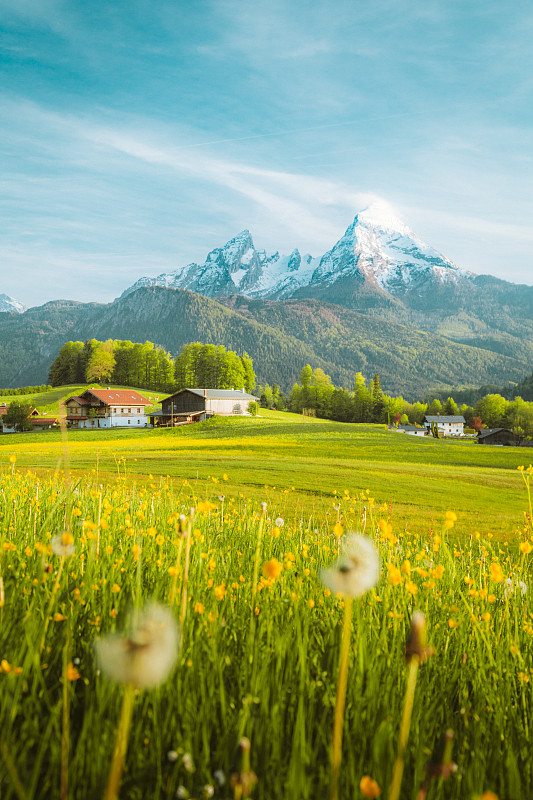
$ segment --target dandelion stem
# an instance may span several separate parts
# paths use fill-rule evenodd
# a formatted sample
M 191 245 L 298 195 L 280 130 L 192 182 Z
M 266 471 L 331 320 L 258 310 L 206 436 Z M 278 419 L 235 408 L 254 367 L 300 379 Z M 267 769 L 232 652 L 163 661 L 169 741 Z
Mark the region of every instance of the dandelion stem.
M 180 537 L 179 541 L 178 550 L 175 567 L 175 572 L 171 589 L 169 602 L 171 607 L 172 607 L 175 601 L 177 590 L 177 581 L 180 569 L 181 563 L 181 557 L 183 546 L 183 538 Z
M 70 618 L 69 618 L 66 641 L 63 651 L 63 676 L 62 699 L 62 725 L 61 748 L 61 771 L 60 800 L 67 800 L 68 796 L 68 784 L 69 750 L 70 696 L 68 674 L 69 653 L 70 641 Z
M 118 793 L 126 756 L 134 702 L 134 694 L 135 690 L 133 684 L 126 684 L 124 692 L 120 717 L 114 749 L 112 762 L 109 774 L 104 800 L 116 800 Z
M 252 583 L 251 610 L 250 621 L 250 637 L 253 638 L 254 626 L 255 604 L 255 600 L 257 589 L 257 585 L 259 573 L 259 568 L 261 553 L 261 547 L 263 530 L 266 511 L 266 503 L 263 509 L 259 522 L 254 564 L 254 569 Z
M 188 588 L 189 568 L 190 558 L 191 536 L 191 529 L 192 525 L 191 520 L 189 520 L 187 526 L 186 546 L 185 555 L 184 574 L 183 579 L 182 598 L 180 618 L 180 629 L 183 631 L 187 608 L 187 596 Z
M 410 658 L 408 670 L 408 677 L 402 717 L 398 742 L 398 749 L 393 771 L 393 775 L 390 788 L 389 796 L 389 800 L 399 800 L 404 767 L 405 753 L 408 740 L 413 707 L 418 670 L 420 662 L 420 656 L 414 652 Z
M 14 786 L 15 792 L 19 800 L 26 800 L 26 794 L 20 779 L 8 748 L 3 739 L 0 739 L 0 751 L 1 753 Z
M 60 580 L 62 572 L 64 566 L 65 558 L 61 557 L 58 571 L 52 591 L 44 622 L 44 628 L 39 648 L 39 654 L 42 653 L 44 646 L 51 613 L 56 595 L 60 585 Z
M 347 594 L 344 600 L 344 617 L 339 672 L 336 697 L 333 732 L 332 757 L 331 800 L 338 800 L 338 783 L 342 752 L 343 729 L 349 660 L 349 651 L 351 632 L 353 598 Z

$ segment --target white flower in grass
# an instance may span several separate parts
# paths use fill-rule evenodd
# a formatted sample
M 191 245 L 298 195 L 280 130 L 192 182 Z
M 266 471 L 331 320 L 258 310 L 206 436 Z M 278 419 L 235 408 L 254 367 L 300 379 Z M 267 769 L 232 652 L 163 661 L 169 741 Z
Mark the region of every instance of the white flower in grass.
M 283 518 L 279 517 L 275 519 L 274 524 L 279 528 L 283 527 L 284 526 L 284 522 Z
M 75 553 L 74 538 L 70 532 L 66 531 L 61 534 L 54 536 L 51 541 L 52 550 L 57 555 L 65 558 L 70 557 Z
M 140 614 L 129 636 L 114 634 L 99 640 L 95 644 L 96 653 L 101 670 L 110 678 L 120 683 L 130 684 L 138 688 L 148 688 L 161 684 L 169 674 L 177 658 L 179 642 L 178 626 L 169 609 L 152 601 Z
M 528 588 L 527 584 L 523 581 L 519 581 L 513 582 L 512 578 L 507 578 L 504 583 L 505 587 L 504 592 L 504 596 L 506 600 L 516 592 L 514 591 L 520 592 L 521 595 L 526 595 Z
M 322 581 L 332 592 L 354 597 L 359 597 L 375 586 L 379 578 L 380 570 L 378 552 L 372 540 L 357 534 L 352 534 L 342 541 L 342 552 L 336 565 L 323 571 L 321 575 Z

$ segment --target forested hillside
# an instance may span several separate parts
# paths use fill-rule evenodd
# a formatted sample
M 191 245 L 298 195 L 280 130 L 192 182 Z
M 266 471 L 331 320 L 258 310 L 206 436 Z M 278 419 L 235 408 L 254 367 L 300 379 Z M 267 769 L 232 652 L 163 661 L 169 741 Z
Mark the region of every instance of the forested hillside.
M 188 343 L 195 341 L 220 345 L 240 353 L 247 351 L 253 360 L 258 382 L 278 383 L 283 389 L 290 389 L 306 362 L 324 370 L 338 386 L 352 386 L 355 372 L 370 375 L 379 372 L 385 391 L 414 399 L 430 389 L 446 388 L 460 384 L 471 386 L 521 380 L 531 370 L 528 362 L 482 349 L 454 343 L 445 338 L 375 317 L 315 300 L 261 301 L 238 297 L 226 300 L 226 304 L 186 291 L 155 287 L 141 289 L 109 305 L 87 304 L 59 301 L 18 314 L 0 313 L 0 384 L 6 387 L 45 382 L 52 362 L 62 346 L 69 340 L 116 339 L 155 343 L 174 356 Z

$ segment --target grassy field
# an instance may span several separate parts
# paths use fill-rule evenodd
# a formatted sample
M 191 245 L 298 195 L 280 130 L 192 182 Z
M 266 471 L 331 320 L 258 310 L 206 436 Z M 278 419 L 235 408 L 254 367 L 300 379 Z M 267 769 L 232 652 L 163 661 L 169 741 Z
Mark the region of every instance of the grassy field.
M 483 447 L 471 441 L 420 439 L 387 431 L 383 426 L 342 424 L 264 410 L 259 418 L 215 419 L 171 430 L 68 431 L 68 451 L 71 467 L 78 472 L 97 471 L 100 477 L 120 474 L 142 477 L 148 474 L 168 476 L 174 480 L 194 482 L 199 497 L 215 497 L 222 493 L 243 492 L 253 500 L 274 502 L 287 514 L 334 512 L 333 508 L 346 489 L 351 495 L 368 490 L 379 506 L 385 503 L 399 524 L 421 533 L 439 524 L 445 510 L 452 509 L 459 515 L 458 530 L 491 532 L 499 537 L 511 535 L 523 520 L 523 491 L 516 469 L 531 453 L 521 448 Z M 52 469 L 64 462 L 65 450 L 59 431 L 0 437 L 0 452 L 15 453 L 21 466 Z
M 10 800 L 114 798 L 121 770 L 119 741 L 128 744 L 119 796 L 125 800 L 184 798 L 234 800 L 247 797 L 252 770 L 257 779 L 252 796 L 260 800 L 385 797 L 389 800 L 522 800 L 533 795 L 531 751 L 533 622 L 528 589 L 532 575 L 533 532 L 525 482 L 531 474 L 517 470 L 528 451 L 509 448 L 486 448 L 460 441 L 418 440 L 374 426 L 348 425 L 265 411 L 260 418 L 217 419 L 173 430 L 71 431 L 63 442 L 58 431 L 0 437 L 0 798 Z M 364 535 L 378 553 L 377 585 L 353 600 L 322 584 L 323 569 L 332 566 L 339 586 L 365 566 L 364 558 L 335 563 L 352 530 Z M 405 668 L 406 644 L 415 609 L 425 614 L 433 657 Z M 394 794 L 393 766 L 401 736 L 407 737 L 401 795 Z M 451 775 L 438 744 L 447 728 L 454 732 Z M 157 601 L 157 622 L 139 627 L 143 608 Z M 346 708 L 339 707 L 339 668 L 347 668 Z M 338 796 L 331 782 L 335 752 L 341 753 Z M 244 735 L 251 743 L 249 768 L 238 744 Z M 404 723 L 408 697 L 413 699 L 411 726 Z M 168 625 L 179 625 L 179 653 Z M 336 719 L 344 736 L 342 746 L 332 731 Z M 420 792 L 432 774 L 428 795 Z

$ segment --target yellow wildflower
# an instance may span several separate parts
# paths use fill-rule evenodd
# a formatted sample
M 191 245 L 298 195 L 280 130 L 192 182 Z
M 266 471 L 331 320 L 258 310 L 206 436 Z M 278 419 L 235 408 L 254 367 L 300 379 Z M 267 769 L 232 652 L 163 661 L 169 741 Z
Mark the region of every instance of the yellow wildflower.
M 215 599 L 220 600 L 221 600 L 225 597 L 226 593 L 226 587 L 224 582 L 221 582 L 223 583 L 219 585 L 214 587 L 214 593 Z
M 72 682 L 79 679 L 81 676 L 79 672 L 71 662 L 67 666 L 66 674 L 67 680 Z
M 365 798 L 377 798 L 381 794 L 381 790 L 377 782 L 367 775 L 364 775 L 360 782 L 360 790 Z
M 275 579 L 279 577 L 283 569 L 283 565 L 275 557 L 269 561 L 265 562 L 262 569 L 263 575 L 267 578 Z

